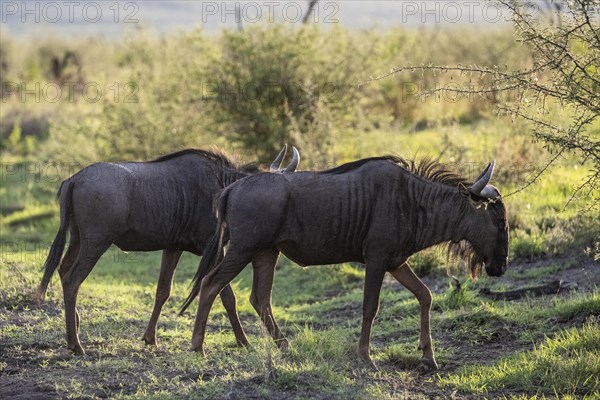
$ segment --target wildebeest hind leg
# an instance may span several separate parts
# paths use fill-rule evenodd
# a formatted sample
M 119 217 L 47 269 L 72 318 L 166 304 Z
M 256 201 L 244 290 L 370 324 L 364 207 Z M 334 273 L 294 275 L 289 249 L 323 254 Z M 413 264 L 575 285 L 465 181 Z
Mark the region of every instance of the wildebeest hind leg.
M 146 330 L 142 339 L 147 344 L 152 345 L 156 345 L 156 329 L 158 320 L 163 306 L 170 296 L 174 273 L 177 265 L 182 254 L 182 251 L 176 250 L 163 250 L 159 278 L 157 286 L 154 306 L 151 317 Z
M 59 275 L 61 279 L 72 267 L 76 261 L 79 253 L 80 247 L 79 242 L 75 241 L 71 241 L 67 250 L 61 262 L 59 269 Z M 76 308 L 75 310 L 76 324 L 77 333 L 79 332 L 80 320 L 79 314 Z
M 112 242 L 98 243 L 92 243 L 88 240 L 82 242 L 77 260 L 74 264 L 61 279 L 63 290 L 67 339 L 68 348 L 78 355 L 83 355 L 84 351 L 80 344 L 78 336 L 78 326 L 77 322 L 78 316 L 76 309 L 76 300 L 79 288 L 81 284 L 89 274 L 102 254 L 107 250 Z
M 271 336 L 275 341 L 279 348 L 286 349 L 288 345 L 287 340 L 281 332 L 273 316 L 271 302 L 271 298 L 275 269 L 279 255 L 279 251 L 275 248 L 271 248 L 262 252 L 253 259 L 254 274 L 252 291 L 250 301 L 262 320 Z
M 423 352 L 422 362 L 428 367 L 434 369 L 438 368 L 434 355 L 430 330 L 430 312 L 432 297 L 430 290 L 426 286 L 411 269 L 407 262 L 400 266 L 390 272 L 398 281 L 416 296 L 420 306 L 420 318 L 421 322 L 420 333 L 420 342 L 419 347 Z
M 216 297 L 243 269 L 251 260 L 252 254 L 250 251 L 242 254 L 230 247 L 221 263 L 214 268 L 202 281 L 199 295 L 200 299 L 192 336 L 192 350 L 203 353 L 203 346 L 208 316 L 213 303 Z
M 221 300 L 224 307 L 227 313 L 234 332 L 237 344 L 244 347 L 249 347 L 250 345 L 244 331 L 240 321 L 239 316 L 237 312 L 236 299 L 235 295 L 230 285 L 228 283 L 223 289 L 220 293 Z

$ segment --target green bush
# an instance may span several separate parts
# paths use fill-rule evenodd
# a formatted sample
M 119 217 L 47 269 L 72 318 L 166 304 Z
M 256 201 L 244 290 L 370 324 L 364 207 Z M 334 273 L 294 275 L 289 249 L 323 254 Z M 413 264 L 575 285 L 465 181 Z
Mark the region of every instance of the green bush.
M 35 205 L 29 206 L 23 210 L 14 212 L 3 218 L 3 223 L 9 226 L 13 226 L 26 225 L 36 221 L 38 221 L 54 217 L 57 213 L 56 206 L 52 204 L 50 205 Z
M 526 234 L 524 231 L 516 230 L 510 242 L 510 251 L 513 259 L 519 259 L 532 260 L 545 254 L 545 249 L 543 237 L 537 233 L 532 233 Z
M 51 144 L 46 150 L 47 158 L 54 160 L 86 161 L 103 160 L 147 159 L 186 147 L 207 147 L 206 143 L 218 144 L 205 128 L 210 125 L 200 97 L 202 78 L 197 76 L 198 71 L 206 71 L 208 60 L 204 55 L 212 52 L 212 45 L 200 30 L 191 33 L 176 35 L 160 44 L 158 39 L 146 34 L 133 37 L 117 58 L 122 70 L 119 75 L 104 82 L 110 90 L 102 100 L 94 104 L 88 104 L 82 112 L 81 105 L 67 109 L 51 124 Z M 73 154 L 72 147 L 66 144 L 81 144 L 77 153 Z M 83 141 L 91 144 L 84 145 Z
M 550 252 L 554 254 L 563 254 L 571 252 L 578 249 L 582 249 L 589 255 L 596 259 L 600 258 L 600 220 L 597 215 L 589 213 L 579 214 L 569 219 L 561 219 L 551 228 L 546 236 L 546 243 Z
M 437 268 L 445 264 L 445 259 L 441 255 L 440 249 L 434 248 L 432 249 L 424 250 L 414 255 L 410 258 L 409 263 L 411 267 L 417 275 L 421 277 L 426 276 L 430 274 Z
M 340 122 L 342 127 L 347 124 L 344 118 L 354 119 L 356 105 L 352 102 L 355 92 L 352 86 L 367 70 L 365 40 L 351 31 L 339 28 L 328 31 L 320 29 L 315 26 L 294 27 L 279 25 L 273 27 L 258 25 L 242 31 L 225 31 L 219 41 L 220 50 L 210 63 L 207 98 L 217 113 L 217 123 L 227 125 L 232 133 L 229 137 L 263 160 L 269 160 L 280 147 L 282 142 L 292 141 L 302 149 L 305 158 L 315 164 L 331 160 L 331 132 Z

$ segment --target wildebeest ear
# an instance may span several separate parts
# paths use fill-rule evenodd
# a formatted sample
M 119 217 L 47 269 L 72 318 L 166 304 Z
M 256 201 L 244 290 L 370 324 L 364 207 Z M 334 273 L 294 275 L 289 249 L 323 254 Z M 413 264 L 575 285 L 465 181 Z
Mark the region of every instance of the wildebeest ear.
M 486 200 L 484 197 L 478 196 L 472 193 L 465 185 L 461 184 L 459 184 L 458 188 L 459 192 L 463 197 L 467 198 L 472 206 L 476 208 L 480 208 L 484 203 Z
M 471 196 L 471 194 L 467 187 L 463 184 L 461 182 L 458 186 L 458 190 L 460 194 L 464 197 L 470 198 Z

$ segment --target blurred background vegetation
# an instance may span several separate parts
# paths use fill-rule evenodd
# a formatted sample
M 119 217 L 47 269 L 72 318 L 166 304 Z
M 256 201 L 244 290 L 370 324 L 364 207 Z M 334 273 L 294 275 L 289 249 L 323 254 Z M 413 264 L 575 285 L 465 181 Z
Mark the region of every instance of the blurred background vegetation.
M 482 65 L 514 70 L 530 67 L 535 49 L 517 43 L 510 28 L 484 30 L 466 27 L 440 27 L 433 29 L 402 28 L 355 30 L 339 26 L 326 29 L 313 25 L 256 24 L 242 29 L 207 32 L 199 29 L 160 36 L 140 27 L 121 39 L 47 37 L 37 42 L 2 34 L 0 56 L 2 79 L 0 132 L 3 167 L 1 203 L 3 242 L 11 243 L 22 239 L 49 244 L 59 221 L 53 197 L 61 180 L 92 161 L 146 160 L 187 147 L 223 149 L 240 161 L 269 162 L 284 142 L 296 145 L 303 155 L 302 169 L 320 169 L 359 158 L 392 153 L 406 157 L 434 156 L 473 179 L 491 158 L 498 161 L 495 183 L 505 195 L 523 186 L 544 164 L 549 151 L 531 139 L 532 126 L 525 121 L 499 115 L 496 106 L 517 92 L 460 98 L 442 91 L 423 99 L 424 92 L 449 85 L 487 87 L 490 77 L 464 74 L 427 74 L 417 70 L 405 70 L 386 79 L 358 84 L 397 65 Z M 554 254 L 582 254 L 598 258 L 600 223 L 594 211 L 581 213 L 585 200 L 564 206 L 591 168 L 573 155 L 565 154 L 535 185 L 506 199 L 511 227 L 512 258 L 531 259 Z M 425 269 L 445 263 L 443 255 L 429 251 L 412 261 Z M 559 122 L 569 116 L 558 104 L 550 104 L 554 111 L 547 117 Z

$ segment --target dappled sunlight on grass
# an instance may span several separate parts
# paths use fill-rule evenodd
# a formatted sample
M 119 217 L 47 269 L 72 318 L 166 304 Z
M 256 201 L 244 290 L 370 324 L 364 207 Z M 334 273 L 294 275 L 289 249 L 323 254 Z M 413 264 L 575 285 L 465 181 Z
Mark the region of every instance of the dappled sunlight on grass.
M 475 366 L 466 368 L 461 372 L 444 377 L 439 381 L 443 385 L 450 385 L 462 390 L 473 391 L 477 393 L 500 392 L 507 394 L 514 390 L 521 390 L 526 387 L 529 393 L 543 393 L 549 395 L 567 395 L 576 396 L 597 394 L 600 387 L 600 328 L 597 319 L 592 319 L 580 328 L 574 328 L 566 330 L 536 347 L 531 351 L 521 353 L 504 359 L 492 366 L 487 367 Z

